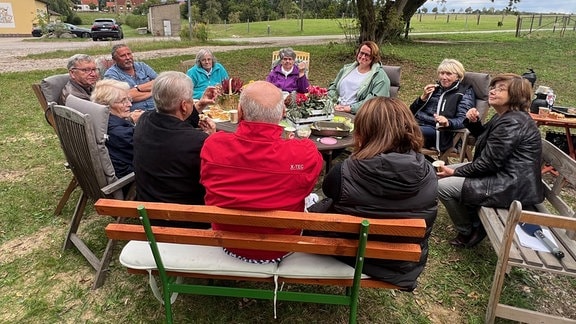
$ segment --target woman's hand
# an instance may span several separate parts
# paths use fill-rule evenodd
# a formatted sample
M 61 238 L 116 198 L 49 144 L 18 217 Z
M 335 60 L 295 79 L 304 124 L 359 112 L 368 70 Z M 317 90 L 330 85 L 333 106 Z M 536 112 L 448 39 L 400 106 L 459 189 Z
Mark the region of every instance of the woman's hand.
M 131 112 L 130 113 L 130 118 L 135 125 L 137 123 L 140 116 L 141 116 L 144 111 L 137 109 L 139 110 L 135 110 Z
M 443 178 L 451 176 L 454 174 L 454 169 L 451 168 L 446 166 L 441 166 L 441 171 L 436 173 L 439 178 Z
M 428 99 L 438 86 L 438 84 L 429 84 L 424 87 L 424 91 L 420 98 L 422 101 L 426 101 Z
M 476 108 L 473 107 L 468 110 L 466 114 L 466 118 L 471 122 L 477 122 L 479 119 L 479 113 Z
M 335 111 L 338 111 L 350 113 L 352 110 L 351 111 L 351 106 L 346 106 L 337 104 L 334 108 Z
M 438 114 L 434 114 L 434 117 L 439 127 L 447 127 L 449 126 L 449 122 L 448 119 L 444 116 Z

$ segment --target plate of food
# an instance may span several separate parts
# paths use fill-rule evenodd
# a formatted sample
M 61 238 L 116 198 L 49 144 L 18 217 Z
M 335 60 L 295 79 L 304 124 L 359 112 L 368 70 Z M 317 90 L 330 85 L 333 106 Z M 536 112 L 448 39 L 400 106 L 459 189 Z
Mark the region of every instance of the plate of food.
M 218 123 L 219 122 L 223 122 L 230 121 L 230 117 L 229 112 L 213 106 L 210 109 L 202 111 L 204 115 L 206 115 L 211 118 L 214 122 Z
M 349 135 L 352 129 L 344 123 L 340 122 L 324 121 L 317 121 L 311 126 L 312 134 L 318 136 L 329 136 L 344 137 Z

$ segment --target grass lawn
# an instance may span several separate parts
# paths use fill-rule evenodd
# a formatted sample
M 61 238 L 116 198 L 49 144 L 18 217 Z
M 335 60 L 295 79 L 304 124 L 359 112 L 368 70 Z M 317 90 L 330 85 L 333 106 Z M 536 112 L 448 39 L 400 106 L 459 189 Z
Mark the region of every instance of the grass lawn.
M 0 117 L 0 219 L 0 305 L 0 322 L 45 323 L 49 322 L 132 323 L 162 323 L 164 311 L 149 291 L 146 277 L 127 274 L 115 256 L 108 279 L 103 287 L 95 291 L 90 290 L 94 271 L 76 250 L 61 251 L 62 240 L 74 207 L 70 201 L 61 216 L 52 216 L 53 210 L 70 177 L 70 172 L 63 167 L 64 158 L 53 130 L 46 124 L 30 86 L 48 75 L 64 70 L 2 74 Z M 442 207 L 432 235 L 428 265 L 420 279 L 418 288 L 413 294 L 363 288 L 360 296 L 359 323 L 483 323 L 484 315 L 496 259 L 489 242 L 485 241 L 473 250 L 461 250 L 450 247 L 447 242 L 455 233 Z M 425 84 L 434 80 L 436 67 L 445 57 L 458 58 L 468 70 L 495 74 L 503 72 L 523 73 L 527 68 L 534 68 L 538 76 L 537 84 L 552 87 L 557 94 L 558 105 L 576 106 L 574 78 L 571 72 L 575 56 L 576 34 L 568 33 L 561 39 L 558 34 L 545 33 L 519 39 L 501 36 L 469 36 L 466 42 L 445 42 L 446 38 L 420 38 L 428 42 L 406 42 L 382 45 L 385 65 L 402 65 L 402 86 L 399 97 L 409 104 L 419 94 Z M 342 307 L 282 302 L 278 308 L 279 320 L 273 320 L 272 305 L 269 301 L 212 297 L 180 296 L 174 306 L 176 321 L 182 323 L 345 323 L 348 311 Z M 518 306 L 562 312 L 576 318 L 575 304 L 556 302 L 573 298 L 576 283 L 574 279 L 552 278 L 535 272 L 514 270 L 504 289 L 503 300 Z M 346 45 L 333 43 L 328 45 L 293 46 L 298 50 L 310 51 L 311 55 L 311 84 L 327 86 L 342 65 L 353 60 L 352 50 Z M 278 49 L 270 47 L 215 53 L 231 75 L 247 81 L 266 78 L 271 52 Z M 105 245 L 103 228 L 108 220 L 98 218 L 90 207 L 82 234 L 95 249 L 103 249 Z M 175 70 L 181 60 L 190 58 L 192 54 L 146 60 L 156 71 Z M 136 52 L 146 50 L 143 45 L 132 48 Z M 68 57 L 70 53 L 61 52 L 59 57 Z

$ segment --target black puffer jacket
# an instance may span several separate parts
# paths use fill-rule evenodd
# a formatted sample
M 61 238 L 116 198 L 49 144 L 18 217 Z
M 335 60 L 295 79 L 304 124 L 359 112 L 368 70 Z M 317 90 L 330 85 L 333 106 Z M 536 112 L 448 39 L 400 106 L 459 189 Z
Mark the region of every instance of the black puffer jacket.
M 410 291 L 416 287 L 416 280 L 423 270 L 427 260 L 428 252 L 428 239 L 437 214 L 437 178 L 433 168 L 420 153 L 411 152 L 404 154 L 396 153 L 380 154 L 373 158 L 363 160 L 347 159 L 343 163 L 332 168 L 323 183 L 323 190 L 326 195 L 334 200 L 333 208 L 335 212 L 346 214 L 376 218 L 417 218 L 426 220 L 427 229 L 425 238 L 417 241 L 412 241 L 405 238 L 395 237 L 387 237 L 387 241 L 420 243 L 422 250 L 422 256 L 419 262 L 412 262 L 370 259 L 366 259 L 363 270 L 364 274 L 396 285 Z M 347 257 L 342 260 L 353 266 L 355 261 Z
M 466 178 L 463 185 L 462 198 L 463 202 L 475 206 L 484 206 L 502 208 L 508 208 L 513 200 L 518 200 L 524 205 L 532 205 L 542 202 L 544 198 L 541 177 L 541 163 L 542 147 L 541 136 L 535 123 L 527 112 L 509 111 L 500 116 L 496 115 L 483 127 L 480 122 L 470 123 L 466 118 L 465 123 L 471 132 L 477 139 L 473 162 L 456 169 L 453 175 Z

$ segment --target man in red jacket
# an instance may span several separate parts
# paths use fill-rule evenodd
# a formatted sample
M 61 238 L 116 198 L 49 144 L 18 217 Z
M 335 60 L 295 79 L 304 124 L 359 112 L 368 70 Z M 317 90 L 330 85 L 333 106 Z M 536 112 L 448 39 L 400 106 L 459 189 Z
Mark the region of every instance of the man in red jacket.
M 271 210 L 304 211 L 304 201 L 314 188 L 323 165 L 322 157 L 313 142 L 308 139 L 281 139 L 283 128 L 278 125 L 282 118 L 285 108 L 281 91 L 272 84 L 265 81 L 256 81 L 246 87 L 240 95 L 239 106 L 239 126 L 235 133 L 219 132 L 210 136 L 205 142 L 201 152 L 201 183 L 206 189 L 205 204 L 214 206 L 250 210 Z M 228 253 L 249 262 L 265 263 L 278 261 L 287 253 L 283 252 L 237 249 L 226 249 Z M 219 224 L 213 224 L 213 229 L 229 231 L 257 233 L 274 233 L 300 235 L 301 229 L 279 229 Z

